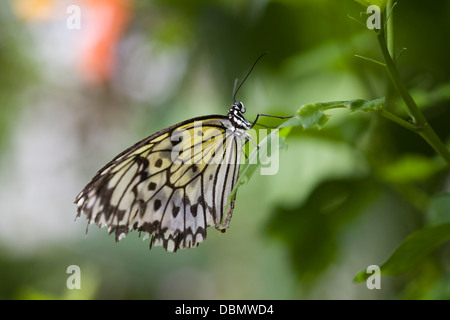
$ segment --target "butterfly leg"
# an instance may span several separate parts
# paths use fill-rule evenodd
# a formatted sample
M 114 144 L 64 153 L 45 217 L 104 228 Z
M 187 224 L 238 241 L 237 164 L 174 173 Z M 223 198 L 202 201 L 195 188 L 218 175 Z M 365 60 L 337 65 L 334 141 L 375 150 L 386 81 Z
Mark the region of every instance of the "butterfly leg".
M 259 146 L 252 140 L 250 135 L 246 132 L 244 132 L 245 136 L 247 140 L 248 141 L 250 141 L 258 150 L 259 148 Z
M 253 128 L 257 123 L 257 119 L 258 121 L 259 117 L 265 116 L 266 117 L 270 117 L 280 119 L 286 119 L 291 118 L 294 116 L 289 116 L 285 117 L 270 115 L 266 114 L 258 113 L 256 118 L 252 124 L 250 128 Z

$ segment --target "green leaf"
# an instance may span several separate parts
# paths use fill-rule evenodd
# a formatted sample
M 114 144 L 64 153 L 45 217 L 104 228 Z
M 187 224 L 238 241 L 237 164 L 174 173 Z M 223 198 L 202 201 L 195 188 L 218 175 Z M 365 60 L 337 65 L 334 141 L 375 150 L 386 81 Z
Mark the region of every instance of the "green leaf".
M 328 120 L 330 116 L 324 112 L 328 110 L 338 108 L 347 108 L 352 112 L 361 111 L 365 112 L 372 111 L 379 111 L 383 106 L 385 99 L 384 97 L 376 99 L 368 101 L 362 99 L 358 99 L 346 101 L 337 101 L 321 103 L 317 103 L 302 105 L 298 110 L 295 116 L 283 124 L 282 127 L 293 126 L 301 126 L 306 129 L 316 126 L 321 129 Z
M 449 240 L 450 240 L 450 223 L 446 223 L 437 226 L 427 227 L 413 233 L 406 238 L 382 266 L 380 265 L 381 275 L 398 276 L 408 271 L 413 267 L 423 258 L 441 244 Z M 370 275 L 364 269 L 355 276 L 354 281 L 359 282 L 365 281 Z
M 300 125 L 305 129 L 307 129 L 314 126 L 318 126 L 319 128 L 323 127 L 330 117 L 323 112 L 329 108 L 327 103 L 318 103 L 316 104 L 310 104 L 301 106 L 297 113 L 296 117 L 299 121 L 299 125 Z
M 386 98 L 382 97 L 369 101 L 360 99 L 348 101 L 342 103 L 345 107 L 349 108 L 352 112 L 359 111 L 367 112 L 370 111 L 376 111 L 380 110 L 383 106 L 385 99 Z

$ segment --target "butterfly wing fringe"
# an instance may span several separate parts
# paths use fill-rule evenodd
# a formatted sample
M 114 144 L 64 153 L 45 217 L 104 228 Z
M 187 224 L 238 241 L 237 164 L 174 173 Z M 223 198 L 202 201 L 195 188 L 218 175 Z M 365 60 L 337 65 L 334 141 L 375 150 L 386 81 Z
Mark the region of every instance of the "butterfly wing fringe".
M 140 233 L 145 232 L 144 240 L 151 237 L 149 248 L 156 246 L 162 246 L 167 252 L 175 252 L 180 249 L 186 249 L 196 247 L 206 239 L 206 229 L 200 226 L 196 228 L 195 232 L 190 227 L 183 230 L 177 229 L 170 229 L 167 227 L 162 227 L 160 221 L 156 220 L 152 222 L 144 222 L 140 225 L 137 221 L 134 225 L 125 224 L 123 220 L 119 220 L 119 224 L 114 224 L 110 222 L 114 219 L 106 219 L 106 212 L 95 212 L 92 207 L 86 205 L 89 203 L 87 195 L 83 194 L 76 202 L 79 206 L 77 216 L 86 215 L 88 222 L 87 226 L 94 224 L 101 228 L 108 227 L 108 234 L 115 234 L 115 241 L 118 242 L 127 236 L 129 231 L 136 230 Z M 126 216 L 123 212 L 121 215 Z

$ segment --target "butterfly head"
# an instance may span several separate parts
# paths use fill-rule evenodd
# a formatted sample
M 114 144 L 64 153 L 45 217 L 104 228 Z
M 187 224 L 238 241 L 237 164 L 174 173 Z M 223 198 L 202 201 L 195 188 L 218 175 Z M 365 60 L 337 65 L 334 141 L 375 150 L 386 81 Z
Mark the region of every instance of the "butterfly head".
M 228 116 L 229 119 L 235 129 L 242 129 L 247 130 L 252 128 L 253 124 L 248 121 L 243 115 L 246 110 L 242 102 L 236 101 L 236 96 L 239 90 L 242 86 L 252 71 L 258 61 L 265 55 L 269 53 L 268 51 L 260 55 L 256 60 L 252 66 L 250 70 L 242 81 L 238 87 L 237 84 L 239 79 L 235 79 L 234 87 L 232 96 L 233 102 L 232 106 L 229 111 Z
M 252 126 L 250 122 L 245 118 L 243 114 L 247 111 L 246 110 L 242 102 L 239 102 L 235 101 L 229 110 L 228 115 L 228 117 L 230 121 L 235 128 L 247 130 L 251 128 Z
M 246 110 L 242 102 L 234 102 L 232 106 L 232 108 L 234 108 L 243 114 L 244 112 L 245 114 Z

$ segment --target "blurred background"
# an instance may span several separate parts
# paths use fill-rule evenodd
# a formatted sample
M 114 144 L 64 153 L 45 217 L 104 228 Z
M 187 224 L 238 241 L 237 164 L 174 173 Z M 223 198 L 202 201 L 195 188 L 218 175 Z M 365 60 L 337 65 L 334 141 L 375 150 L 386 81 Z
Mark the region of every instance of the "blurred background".
M 280 169 L 276 176 L 257 175 L 239 189 L 231 226 L 224 235 L 209 228 L 207 241 L 194 249 L 171 254 L 158 247 L 148 251 L 149 241 L 142 241 L 134 231 L 117 245 L 106 230 L 91 226 L 86 237 L 86 217 L 77 218 L 74 198 L 102 166 L 133 143 L 161 129 L 186 119 L 207 114 L 227 114 L 235 77 L 242 79 L 258 56 L 268 50 L 237 96 L 247 107 L 247 118 L 253 120 L 257 113 L 292 115 L 304 103 L 391 97 L 391 108 L 401 115 L 403 110 L 382 66 L 354 57 L 355 53 L 382 60 L 374 33 L 358 22 L 365 8 L 354 1 L 314 0 L 155 1 L 130 0 L 8 0 L 0 4 L 0 299 L 427 299 L 450 299 L 450 246 L 445 243 L 406 274 L 398 277 L 382 277 L 380 290 L 369 290 L 364 283 L 353 283 L 356 273 L 370 265 L 383 263 L 406 237 L 426 224 L 431 198 L 450 190 L 449 173 L 431 148 L 418 136 L 374 113 L 351 114 L 345 110 L 330 110 L 331 119 L 322 130 L 294 130 L 287 140 L 287 149 L 280 151 Z M 444 35 L 450 34 L 450 2 L 399 1 L 394 13 L 396 51 L 407 48 L 397 62 L 404 80 L 440 137 L 447 143 L 450 135 L 449 116 L 450 82 L 449 43 Z M 68 290 L 66 267 L 77 264 L 81 270 L 81 290 Z

